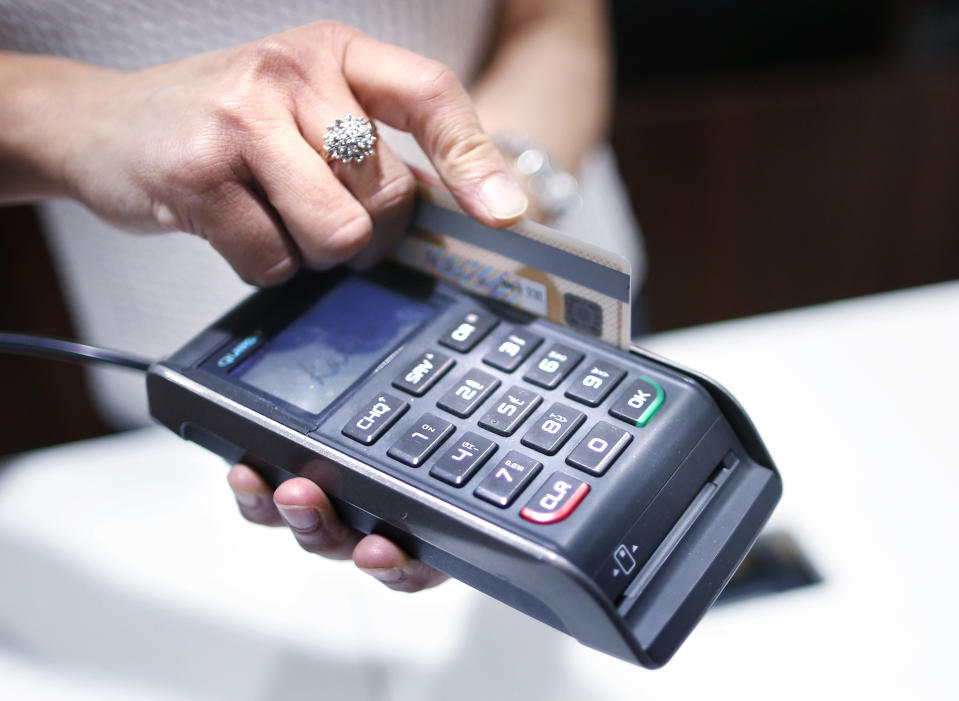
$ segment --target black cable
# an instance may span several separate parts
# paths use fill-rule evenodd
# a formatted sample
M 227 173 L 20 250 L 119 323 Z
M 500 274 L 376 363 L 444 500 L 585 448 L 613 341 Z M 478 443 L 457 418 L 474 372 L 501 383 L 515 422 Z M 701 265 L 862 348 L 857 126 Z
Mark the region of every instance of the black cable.
M 84 363 L 92 361 L 110 364 L 140 371 L 145 371 L 151 366 L 151 361 L 123 352 L 59 339 L 7 332 L 0 332 L 0 352 L 6 352 L 32 356 L 42 356 Z

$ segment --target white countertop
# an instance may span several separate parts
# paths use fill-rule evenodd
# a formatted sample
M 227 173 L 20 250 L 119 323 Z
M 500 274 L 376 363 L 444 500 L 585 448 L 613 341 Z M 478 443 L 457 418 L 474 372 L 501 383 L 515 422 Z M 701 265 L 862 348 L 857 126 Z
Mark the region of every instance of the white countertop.
M 959 578 L 959 410 L 959 282 L 657 335 L 646 343 L 651 349 L 721 380 L 749 411 L 784 475 L 784 496 L 770 526 L 791 533 L 825 579 L 821 584 L 713 609 L 665 669 L 650 672 L 602 655 L 454 581 L 415 596 L 391 592 L 345 563 L 331 562 L 300 552 L 287 531 L 247 525 L 235 512 L 221 461 L 157 428 L 20 455 L 0 470 L 0 699 L 446 699 L 805 698 L 953 698 L 959 610 L 954 589 Z

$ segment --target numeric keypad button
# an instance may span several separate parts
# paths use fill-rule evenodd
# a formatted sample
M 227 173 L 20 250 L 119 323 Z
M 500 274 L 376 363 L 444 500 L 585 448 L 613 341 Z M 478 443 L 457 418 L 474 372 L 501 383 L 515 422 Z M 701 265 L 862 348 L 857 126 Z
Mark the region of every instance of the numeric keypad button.
M 479 498 L 501 508 L 507 508 L 519 495 L 533 479 L 542 468 L 542 463 L 516 451 L 510 451 L 494 465 L 492 470 L 480 483 L 474 491 L 474 495 Z
M 543 338 L 525 329 L 518 328 L 505 335 L 483 358 L 483 362 L 506 372 L 512 372 L 542 343 Z
M 429 475 L 455 487 L 459 487 L 465 484 L 499 447 L 493 442 L 472 432 L 467 432 L 457 441 L 452 444 L 437 460 L 430 470 Z
M 478 423 L 481 427 L 503 436 L 511 436 L 515 431 L 537 407 L 543 399 L 538 395 L 531 391 L 518 386 L 513 386 L 497 399 Z
M 663 388 L 656 382 L 648 378 L 640 377 L 639 379 L 627 384 L 625 390 L 609 410 L 611 415 L 637 427 L 644 427 L 658 411 L 664 402 L 665 396 Z
M 400 375 L 392 381 L 393 386 L 415 396 L 422 396 L 427 391 L 447 372 L 454 366 L 455 362 L 449 355 L 435 351 L 426 351 L 406 367 Z
M 375 397 L 344 426 L 341 433 L 365 445 L 371 445 L 385 433 L 409 408 L 409 404 L 394 396 L 383 392 Z
M 498 324 L 498 319 L 493 315 L 486 312 L 472 311 L 467 313 L 451 327 L 447 331 L 439 340 L 441 344 L 454 350 L 464 353 L 469 351 Z
M 426 413 L 387 451 L 387 455 L 412 467 L 419 467 L 455 430 L 451 423 L 432 414 Z
M 500 381 L 493 376 L 480 370 L 474 369 L 466 373 L 457 385 L 452 387 L 437 403 L 439 407 L 461 418 L 468 418 L 486 398 L 500 385 Z
M 632 440 L 632 435 L 625 431 L 604 421 L 599 421 L 565 460 L 568 464 L 581 470 L 597 475 L 603 475 Z
M 524 375 L 524 379 L 531 383 L 547 389 L 554 389 L 563 380 L 584 357 L 582 353 L 561 344 L 553 344 L 544 354 L 540 356 Z
M 586 365 L 574 379 L 566 391 L 565 396 L 592 407 L 598 406 L 626 375 L 626 371 L 605 361 L 598 360 Z
M 525 445 L 548 455 L 554 455 L 559 449 L 585 420 L 585 414 L 561 403 L 554 403 L 549 408 L 523 437 L 521 442 Z

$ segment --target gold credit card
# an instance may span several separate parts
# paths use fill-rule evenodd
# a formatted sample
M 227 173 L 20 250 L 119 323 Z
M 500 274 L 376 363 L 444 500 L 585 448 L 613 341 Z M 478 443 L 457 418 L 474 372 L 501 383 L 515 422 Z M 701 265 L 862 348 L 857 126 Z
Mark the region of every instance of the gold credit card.
M 624 257 L 533 222 L 523 221 L 509 229 L 489 228 L 461 212 L 449 192 L 421 185 L 411 228 L 392 256 L 397 262 L 456 285 L 470 292 L 495 299 L 623 349 L 630 346 L 630 265 Z

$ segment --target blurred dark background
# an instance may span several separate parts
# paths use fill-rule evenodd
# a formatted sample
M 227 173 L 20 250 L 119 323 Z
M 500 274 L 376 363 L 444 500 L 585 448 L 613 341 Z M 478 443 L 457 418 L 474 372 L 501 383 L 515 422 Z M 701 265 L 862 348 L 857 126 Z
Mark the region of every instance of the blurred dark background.
M 645 289 L 653 330 L 662 330 L 959 277 L 959 2 L 784 0 L 678 0 L 668 3 L 619 1 L 613 4 L 618 54 L 618 99 L 612 138 L 646 239 L 651 266 Z
M 959 277 L 959 1 L 677 0 L 667 3 L 615 0 L 611 4 L 617 45 L 618 95 L 612 138 L 636 213 L 644 229 L 651 266 L 645 290 L 651 327 L 658 331 L 945 280 Z M 108 431 L 89 405 L 80 369 L 66 364 L 8 356 L 0 360 L 0 455 L 100 434 Z M 31 208 L 0 208 L 0 329 L 73 337 L 73 328 Z

